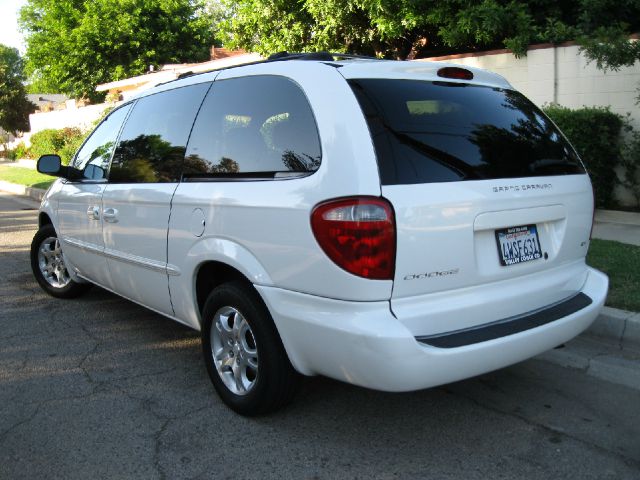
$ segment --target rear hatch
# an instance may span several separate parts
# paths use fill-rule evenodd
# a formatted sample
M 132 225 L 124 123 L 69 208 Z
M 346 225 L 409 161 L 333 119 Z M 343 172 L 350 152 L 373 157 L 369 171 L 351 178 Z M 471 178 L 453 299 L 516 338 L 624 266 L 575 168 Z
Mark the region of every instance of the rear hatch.
M 590 181 L 575 151 L 549 119 L 523 95 L 510 89 L 456 82 L 390 79 L 349 79 L 364 112 L 374 141 L 382 185 L 382 196 L 389 200 L 394 208 L 397 228 L 397 255 L 391 306 L 397 317 L 416 316 L 415 307 L 426 299 L 441 303 L 444 313 L 456 299 L 489 306 L 473 315 L 442 319 L 430 326 L 413 319 L 410 328 L 418 335 L 444 329 L 450 331 L 531 311 L 562 300 L 579 290 L 586 271 L 584 260 L 587 251 L 593 210 L 593 199 Z

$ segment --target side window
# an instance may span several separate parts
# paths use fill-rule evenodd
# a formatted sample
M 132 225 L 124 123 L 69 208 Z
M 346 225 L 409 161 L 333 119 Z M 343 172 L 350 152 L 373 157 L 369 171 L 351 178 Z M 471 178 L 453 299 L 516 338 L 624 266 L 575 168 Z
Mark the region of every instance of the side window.
M 115 110 L 106 117 L 92 133 L 77 153 L 72 166 L 83 172 L 85 178 L 90 179 L 98 180 L 106 177 L 106 174 L 118 134 L 127 114 L 131 108 L 131 104 L 127 104 Z
M 312 172 L 318 169 L 321 159 L 320 143 L 314 117 L 310 105 L 298 85 L 284 77 L 274 76 L 255 76 L 216 81 L 207 95 L 194 125 L 186 154 L 184 173 L 185 179 L 195 180 L 199 178 L 245 176 L 272 177 L 279 172 Z
M 145 97 L 137 101 L 123 129 L 109 172 L 109 181 L 115 183 L 154 183 L 179 181 L 187 142 L 194 119 L 210 83 L 177 88 Z

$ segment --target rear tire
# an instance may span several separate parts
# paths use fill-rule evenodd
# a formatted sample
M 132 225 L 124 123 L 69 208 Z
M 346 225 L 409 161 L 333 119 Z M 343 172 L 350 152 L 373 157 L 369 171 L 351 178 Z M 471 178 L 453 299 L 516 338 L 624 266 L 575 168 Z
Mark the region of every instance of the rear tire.
M 50 295 L 59 298 L 75 298 L 84 293 L 91 288 L 91 284 L 74 282 L 66 268 L 59 238 L 52 224 L 48 224 L 41 227 L 35 235 L 32 242 L 30 254 L 31 266 L 34 275 L 41 288 Z
M 273 412 L 288 404 L 294 397 L 299 381 L 299 375 L 292 366 L 285 351 L 270 314 L 259 296 L 250 284 L 239 282 L 231 282 L 220 285 L 208 295 L 203 311 L 202 345 L 205 364 L 211 380 L 220 398 L 232 409 L 241 415 L 252 416 Z

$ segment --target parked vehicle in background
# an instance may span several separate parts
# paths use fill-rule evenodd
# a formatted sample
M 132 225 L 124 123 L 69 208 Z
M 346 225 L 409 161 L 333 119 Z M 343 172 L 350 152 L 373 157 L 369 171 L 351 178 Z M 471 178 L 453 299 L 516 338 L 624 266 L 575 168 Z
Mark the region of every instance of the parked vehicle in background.
M 591 182 L 572 146 L 541 111 L 497 74 L 439 63 L 382 61 L 315 54 L 283 55 L 264 62 L 186 77 L 157 87 L 113 111 L 88 138 L 67 169 L 56 156 L 41 157 L 38 170 L 63 177 L 49 189 L 40 209 L 40 227 L 32 246 L 32 267 L 39 284 L 54 297 L 75 297 L 94 283 L 201 332 L 205 364 L 219 396 L 234 410 L 247 416 L 272 411 L 291 400 L 300 375 L 322 375 L 382 391 L 409 391 L 455 381 L 518 362 L 566 342 L 587 328 L 604 305 L 608 278 L 585 264 L 594 212 Z

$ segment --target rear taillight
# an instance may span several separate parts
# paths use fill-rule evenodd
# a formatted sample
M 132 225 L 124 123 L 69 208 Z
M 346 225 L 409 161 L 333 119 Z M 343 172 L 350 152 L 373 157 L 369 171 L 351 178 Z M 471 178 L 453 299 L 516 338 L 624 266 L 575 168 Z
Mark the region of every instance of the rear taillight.
M 328 257 L 340 267 L 352 274 L 371 279 L 388 280 L 393 279 L 395 261 L 396 237 L 394 214 L 390 204 L 385 200 L 374 197 L 357 197 L 328 201 L 315 207 L 311 216 L 312 229 L 317 241 Z

